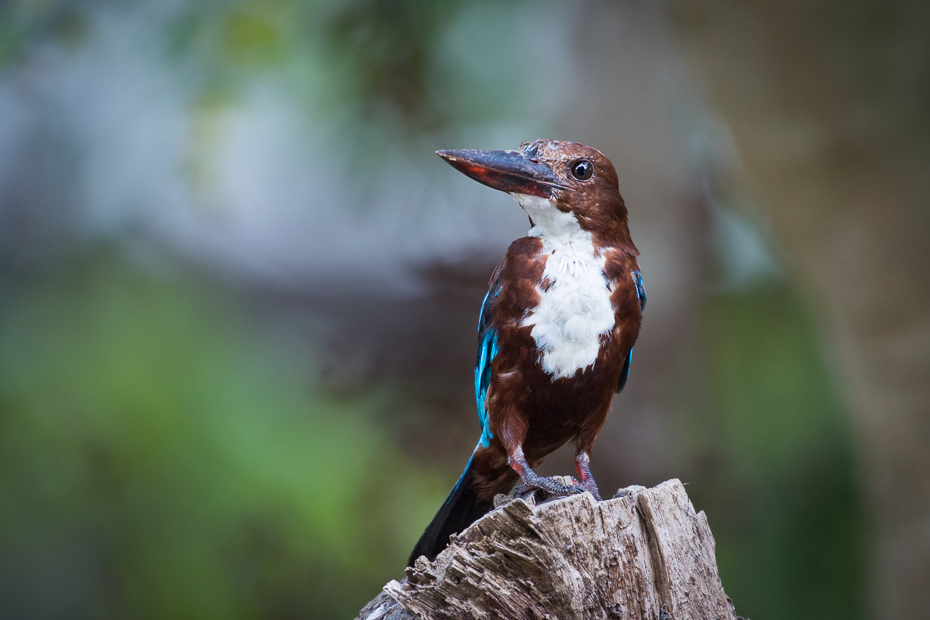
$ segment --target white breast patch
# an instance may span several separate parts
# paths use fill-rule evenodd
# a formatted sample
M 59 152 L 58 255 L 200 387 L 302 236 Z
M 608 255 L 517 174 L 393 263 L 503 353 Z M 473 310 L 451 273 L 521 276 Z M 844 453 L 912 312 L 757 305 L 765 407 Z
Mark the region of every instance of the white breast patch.
M 520 326 L 532 326 L 532 335 L 540 352 L 540 362 L 543 368 L 552 378 L 569 377 L 595 363 L 600 347 L 601 336 L 612 332 L 615 322 L 614 310 L 610 302 L 610 290 L 604 273 L 605 257 L 596 254 L 590 233 L 581 229 L 574 214 L 559 211 L 550 200 L 523 195 L 513 195 L 517 201 L 531 217 L 534 225 L 528 235 L 539 237 L 543 245 L 543 254 L 549 254 L 542 278 L 549 281 L 549 288 L 537 287 L 541 301 L 522 322 Z

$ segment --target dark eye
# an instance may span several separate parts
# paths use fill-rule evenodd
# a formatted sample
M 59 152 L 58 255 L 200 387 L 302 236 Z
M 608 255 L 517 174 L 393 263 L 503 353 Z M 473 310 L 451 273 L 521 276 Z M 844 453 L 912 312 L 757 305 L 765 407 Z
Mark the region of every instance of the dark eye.
M 571 165 L 571 174 L 577 179 L 582 180 L 586 180 L 592 177 L 594 170 L 592 163 L 586 160 L 582 160 Z

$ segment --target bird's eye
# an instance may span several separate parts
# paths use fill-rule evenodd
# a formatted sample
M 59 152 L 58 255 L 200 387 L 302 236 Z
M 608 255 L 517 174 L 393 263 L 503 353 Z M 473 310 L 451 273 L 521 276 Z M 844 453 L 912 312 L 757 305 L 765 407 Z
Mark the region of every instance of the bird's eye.
M 579 180 L 586 180 L 592 177 L 594 170 L 592 163 L 586 160 L 582 160 L 571 165 L 571 172 L 574 177 Z

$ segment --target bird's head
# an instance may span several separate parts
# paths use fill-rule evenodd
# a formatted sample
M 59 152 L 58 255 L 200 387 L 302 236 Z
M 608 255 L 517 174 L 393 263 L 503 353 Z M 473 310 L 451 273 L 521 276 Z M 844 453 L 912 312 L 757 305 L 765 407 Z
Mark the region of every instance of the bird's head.
M 556 235 L 572 234 L 580 229 L 589 233 L 600 243 L 606 245 L 631 245 L 627 224 L 627 211 L 619 191 L 617 174 L 611 162 L 598 150 L 578 143 L 550 140 L 538 140 L 522 144 L 520 151 L 456 150 L 437 151 L 438 155 L 464 174 L 488 186 L 511 194 L 530 217 L 531 224 L 545 234 Z

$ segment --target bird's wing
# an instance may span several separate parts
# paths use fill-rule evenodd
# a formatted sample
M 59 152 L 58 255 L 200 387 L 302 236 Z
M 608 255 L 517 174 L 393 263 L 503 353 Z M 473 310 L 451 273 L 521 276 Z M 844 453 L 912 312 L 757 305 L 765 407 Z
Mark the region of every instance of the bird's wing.
M 642 275 L 637 269 L 632 275 L 636 288 L 637 297 L 640 307 L 641 313 L 644 309 L 646 304 L 646 297 L 643 284 Z M 628 379 L 631 365 L 632 355 L 632 349 L 627 353 L 615 393 L 620 393 L 624 387 Z
M 618 383 L 615 393 L 620 393 L 623 389 L 628 379 L 631 365 L 632 353 L 632 348 L 627 355 L 624 364 Z
M 482 429 L 480 444 L 484 447 L 488 447 L 492 434 L 489 427 L 486 396 L 491 377 L 491 364 L 498 351 L 498 336 L 497 331 L 491 324 L 492 313 L 502 286 L 502 275 L 506 258 L 498 264 L 491 278 L 488 291 L 482 304 L 478 328 L 478 352 L 475 370 L 475 389 L 479 418 Z
M 640 271 L 637 270 L 633 272 L 633 278 L 636 286 L 637 296 L 640 306 L 641 311 L 644 311 L 646 304 L 646 296 L 643 283 L 642 275 Z

